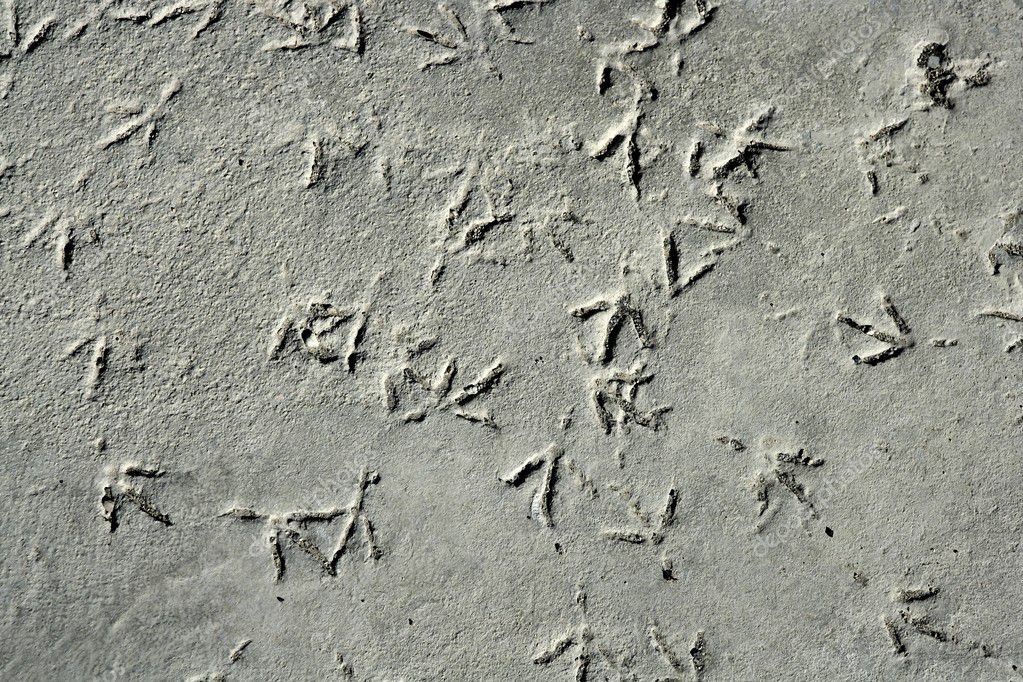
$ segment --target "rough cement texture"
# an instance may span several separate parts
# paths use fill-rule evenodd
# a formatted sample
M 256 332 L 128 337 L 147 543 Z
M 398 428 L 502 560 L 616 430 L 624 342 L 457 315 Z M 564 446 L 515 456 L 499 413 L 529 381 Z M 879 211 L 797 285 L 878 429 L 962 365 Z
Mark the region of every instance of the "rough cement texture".
M 1023 284 L 1023 9 L 1016 1 L 494 0 L 0 0 L 0 180 L 2 507 L 3 680 L 1023 680 L 1023 465 Z

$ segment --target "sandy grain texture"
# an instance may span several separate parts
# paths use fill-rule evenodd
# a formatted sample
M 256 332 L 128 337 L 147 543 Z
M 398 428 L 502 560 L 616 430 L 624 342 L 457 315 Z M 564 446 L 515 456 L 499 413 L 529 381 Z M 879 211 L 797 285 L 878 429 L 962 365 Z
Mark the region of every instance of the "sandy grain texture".
M 1019 447 L 1023 433 L 1023 8 L 1018 1 L 496 0 L 0 0 L 0 409 L 2 473 L 0 676 L 12 680 L 754 680 L 1023 680 L 1023 466 Z

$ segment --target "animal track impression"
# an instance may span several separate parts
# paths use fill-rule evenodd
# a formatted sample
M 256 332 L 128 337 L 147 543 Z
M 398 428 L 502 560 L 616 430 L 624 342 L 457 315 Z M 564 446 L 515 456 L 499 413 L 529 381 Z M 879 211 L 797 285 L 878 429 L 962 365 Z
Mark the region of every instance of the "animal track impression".
M 875 328 L 868 324 L 861 324 L 841 312 L 837 316 L 837 321 L 851 328 L 888 345 L 885 349 L 863 356 L 855 354 L 851 357 L 855 364 L 873 366 L 897 357 L 914 345 L 909 325 L 896 309 L 894 305 L 888 297 L 884 296 L 882 300 L 882 308 L 895 325 L 898 334 L 892 334 Z
M 375 542 L 373 526 L 368 516 L 363 509 L 364 500 L 368 487 L 379 482 L 379 473 L 363 468 L 353 498 L 347 507 L 336 507 L 320 511 L 297 511 L 280 514 L 260 512 L 250 508 L 233 508 L 219 515 L 243 521 L 262 521 L 264 525 L 264 539 L 268 546 L 276 583 L 283 579 L 286 568 L 284 548 L 289 547 L 300 550 L 312 558 L 326 575 L 335 576 L 340 559 L 347 553 L 357 534 L 361 532 L 365 546 L 365 561 L 378 559 L 381 553 Z M 307 526 L 312 523 L 328 523 L 343 517 L 345 521 L 334 549 L 329 554 L 325 553 L 309 535 Z
M 79 322 L 88 322 L 89 330 L 65 348 L 60 358 L 62 360 L 69 360 L 91 344 L 92 348 L 85 377 L 85 400 L 91 400 L 95 399 L 106 372 L 114 339 L 120 338 L 122 332 L 118 330 L 111 332 L 105 332 L 100 324 L 101 315 L 99 309 L 103 296 L 99 296 L 97 300 L 96 310 L 90 320 L 83 320 Z
M 689 648 L 689 659 L 688 666 L 673 649 L 657 625 L 652 625 L 649 630 L 650 643 L 662 660 L 678 677 L 657 677 L 658 682 L 682 682 L 687 674 L 698 682 L 703 679 L 707 664 L 706 642 L 703 630 L 697 632 Z
M 579 623 L 571 627 L 567 631 L 553 639 L 548 645 L 537 652 L 532 659 L 534 664 L 542 666 L 549 666 L 570 651 L 575 651 L 573 672 L 576 682 L 586 682 L 591 661 L 593 633 L 586 620 L 586 594 L 581 585 L 577 587 L 575 597 L 575 605 L 579 613 L 580 619 Z
M 181 80 L 172 77 L 162 86 L 158 95 L 152 103 L 147 105 L 139 101 L 128 101 L 112 102 L 107 105 L 107 114 L 130 119 L 112 128 L 109 132 L 98 140 L 94 145 L 97 149 L 104 150 L 112 146 L 126 141 L 141 131 L 144 145 L 148 151 L 156 136 L 159 122 L 167 115 L 167 105 L 178 94 L 182 87 Z
M 946 632 L 935 625 L 929 615 L 917 613 L 908 608 L 899 609 L 897 619 L 889 616 L 882 617 L 882 623 L 892 645 L 893 654 L 903 656 L 907 654 L 907 650 L 904 640 L 904 626 L 915 632 L 929 637 L 939 642 L 946 642 L 950 640 L 950 636 Z M 898 590 L 892 597 L 893 601 L 906 603 L 925 601 L 937 595 L 941 591 L 936 587 L 912 588 Z
M 331 363 L 341 359 L 348 372 L 354 372 L 358 354 L 358 347 L 365 332 L 367 313 L 365 309 L 357 311 L 345 310 L 330 303 L 314 301 L 283 317 L 274 332 L 268 356 L 270 360 L 276 360 L 290 347 L 304 350 L 322 363 Z
M 627 432 L 629 423 L 634 423 L 638 426 L 658 430 L 661 424 L 661 415 L 671 411 L 672 406 L 658 405 L 646 411 L 636 408 L 636 395 L 639 387 L 653 381 L 653 374 L 643 374 L 641 367 L 626 372 L 613 370 L 594 379 L 591 394 L 591 400 L 596 421 L 606 435 L 614 431 Z
M 643 511 L 631 493 L 625 489 L 615 488 L 626 501 L 630 512 L 639 522 L 641 526 L 641 530 L 621 529 L 606 529 L 602 534 L 607 538 L 614 541 L 632 544 L 640 544 L 659 545 L 664 541 L 666 532 L 675 523 L 678 498 L 678 491 L 674 484 L 669 487 L 661 512 L 655 517 L 650 513 Z
M 264 51 L 294 51 L 329 44 L 336 48 L 361 55 L 364 43 L 362 23 L 363 19 L 359 5 L 353 0 L 321 2 L 294 2 L 290 0 L 255 0 L 256 8 L 267 17 L 276 20 L 292 33 L 286 38 L 270 40 L 262 46 Z M 329 37 L 339 33 L 333 29 L 341 22 L 341 16 L 347 16 L 348 30 L 337 37 Z
M 149 517 L 165 526 L 172 525 L 171 519 L 155 505 L 133 481 L 139 479 L 156 479 L 163 476 L 164 472 L 158 469 L 131 464 L 127 464 L 109 470 L 101 486 L 102 490 L 100 502 L 103 518 L 107 521 L 111 533 L 115 533 L 120 524 L 120 513 L 125 503 L 129 502 Z
M 510 472 L 499 477 L 500 481 L 513 488 L 519 488 L 538 471 L 539 483 L 532 493 L 528 517 L 549 528 L 554 526 L 552 514 L 552 506 L 558 482 L 563 468 L 568 470 L 576 479 L 580 489 L 586 492 L 593 498 L 596 494 L 596 489 L 580 466 L 571 458 L 566 455 L 564 450 L 560 445 L 552 443 L 546 449 L 531 456 Z
M 452 411 L 457 417 L 494 429 L 499 428 L 490 410 L 467 411 L 466 406 L 493 390 L 500 382 L 506 368 L 501 358 L 496 358 L 492 364 L 471 381 L 452 393 L 452 386 L 458 372 L 458 367 L 453 357 L 442 364 L 431 380 L 407 364 L 399 373 L 385 374 L 382 379 L 383 400 L 388 412 L 393 412 L 399 407 L 403 399 L 415 394 L 425 394 L 426 402 L 405 412 L 401 419 L 406 422 L 418 422 L 424 420 L 431 412 Z
M 805 508 L 812 518 L 817 518 L 818 514 L 816 508 L 810 499 L 805 487 L 796 477 L 796 472 L 802 469 L 813 469 L 824 465 L 824 460 L 805 455 L 803 449 L 799 449 L 796 453 L 778 452 L 768 458 L 768 470 L 758 474 L 754 480 L 752 488 L 758 503 L 757 518 L 761 519 L 754 528 L 757 533 L 762 532 L 776 511 L 765 517 L 768 511 L 772 511 L 770 492 L 777 483 L 786 490 Z
M 423 71 L 477 58 L 483 59 L 489 72 L 500 80 L 501 75 L 489 54 L 490 46 L 485 40 L 471 37 L 459 15 L 449 4 L 442 2 L 435 8 L 447 25 L 446 30 L 411 26 L 405 28 L 406 32 L 431 44 L 440 51 L 419 64 L 418 68 Z
M 613 357 L 615 345 L 621 330 L 627 325 L 632 327 L 642 349 L 652 347 L 651 336 L 646 326 L 641 312 L 632 303 L 630 294 L 621 294 L 605 298 L 600 298 L 571 310 L 572 316 L 583 321 L 599 315 L 606 315 L 602 331 L 598 339 L 595 349 L 587 354 L 588 359 L 607 365 Z

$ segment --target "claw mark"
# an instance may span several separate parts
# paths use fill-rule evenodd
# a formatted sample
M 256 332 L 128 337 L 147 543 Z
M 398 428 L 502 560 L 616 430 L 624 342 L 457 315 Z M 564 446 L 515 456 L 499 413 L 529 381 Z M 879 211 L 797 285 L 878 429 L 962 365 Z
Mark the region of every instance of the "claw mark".
M 656 430 L 660 427 L 660 417 L 671 410 L 671 406 L 659 405 L 647 411 L 641 411 L 635 406 L 636 394 L 639 387 L 653 380 L 653 374 L 642 374 L 642 367 L 627 372 L 613 371 L 606 375 L 597 377 L 594 381 L 591 396 L 595 417 L 598 424 L 607 435 L 616 429 L 622 431 L 626 429 L 631 421 L 639 426 Z M 617 411 L 617 415 L 612 413 L 611 407 Z
M 986 317 L 1014 322 L 1023 322 L 1023 315 L 1011 312 L 999 310 L 986 310 L 979 313 L 979 317 Z
M 897 206 L 896 208 L 886 213 L 879 216 L 873 220 L 873 224 L 878 224 L 885 225 L 890 224 L 900 219 L 906 215 L 908 209 L 904 206 Z
M 56 16 L 51 14 L 46 16 L 32 24 L 22 34 L 20 30 L 21 21 L 18 15 L 18 9 L 14 0 L 0 0 L 0 57 L 8 57 L 18 54 L 22 56 L 29 54 L 48 37 L 57 22 Z
M 468 61 L 476 57 L 485 60 L 487 69 L 499 80 L 503 78 L 489 55 L 489 46 L 483 41 L 470 37 L 460 17 L 447 3 L 442 2 L 436 6 L 437 11 L 448 25 L 446 33 L 439 30 L 407 25 L 404 31 L 431 44 L 442 50 L 419 64 L 418 68 L 423 71 L 441 66 L 450 65 L 463 60 Z
M 499 480 L 512 487 L 519 487 L 538 469 L 543 469 L 540 485 L 534 491 L 530 508 L 537 522 L 548 527 L 553 527 L 553 520 L 551 514 L 551 506 L 554 495 L 558 469 L 561 458 L 565 455 L 563 448 L 555 444 L 551 444 L 543 451 L 535 454 L 528 458 L 519 466 L 504 476 L 500 476 Z
M 638 201 L 640 197 L 640 180 L 642 173 L 638 140 L 639 126 L 643 116 L 642 103 L 649 98 L 649 94 L 642 88 L 637 85 L 637 91 L 630 108 L 625 112 L 621 121 L 607 130 L 603 136 L 591 144 L 588 151 L 590 158 L 600 161 L 607 159 L 617 154 L 621 156 L 621 173 L 624 184 L 629 187 L 634 199 Z
M 90 362 L 90 368 L 86 380 L 87 389 L 86 394 L 86 399 L 92 399 L 100 383 L 107 364 L 107 359 L 108 349 L 107 340 L 105 335 L 100 335 L 94 340 L 94 344 Z
M 640 137 L 647 137 L 647 133 L 641 125 L 645 115 L 645 105 L 656 99 L 656 90 L 652 84 L 626 65 L 619 63 L 617 69 L 629 76 L 633 85 L 632 97 L 628 99 L 620 121 L 610 126 L 602 136 L 588 145 L 588 155 L 594 160 L 603 161 L 615 156 L 621 158 L 621 176 L 623 183 L 629 190 L 634 200 L 638 201 L 641 196 L 640 182 L 644 169 L 660 152 L 656 143 L 653 153 L 645 156 L 640 149 Z M 598 77 L 598 90 L 602 95 L 607 86 L 612 67 L 605 63 Z
M 679 223 L 713 233 L 728 234 L 735 234 L 737 230 L 735 227 L 711 220 L 690 216 L 686 216 Z
M 689 176 L 705 186 L 705 194 L 716 208 L 727 213 L 729 217 L 725 222 L 711 217 L 684 215 L 679 224 L 714 233 L 734 235 L 747 223 L 746 213 L 748 200 L 734 196 L 725 189 L 726 182 L 730 187 L 742 179 L 737 174 L 742 170 L 752 179 L 758 179 L 760 160 L 766 152 L 790 151 L 793 147 L 789 144 L 765 138 L 765 132 L 774 115 L 774 106 L 767 106 L 736 128 L 728 135 L 720 125 L 710 122 L 699 122 L 685 162 Z M 704 257 L 730 250 L 741 242 L 737 237 L 704 251 Z
M 752 487 L 755 496 L 758 503 L 758 517 L 762 517 L 768 509 L 770 504 L 769 493 L 771 485 L 767 480 L 765 476 L 761 472 L 754 480 Z
M 811 518 L 818 518 L 817 509 L 810 499 L 805 487 L 796 477 L 797 467 L 810 468 L 817 468 L 825 464 L 824 460 L 806 455 L 801 447 L 796 453 L 778 452 L 768 459 L 768 468 L 756 476 L 753 482 L 752 489 L 758 504 L 757 516 L 759 520 L 755 528 L 756 533 L 763 531 L 773 514 L 769 517 L 764 517 L 771 507 L 770 491 L 776 483 L 786 489 L 807 511 Z
M 252 643 L 252 639 L 244 639 L 237 644 L 231 651 L 229 655 L 229 662 L 234 663 L 240 660 L 246 648 Z
M 919 634 L 932 638 L 939 642 L 959 641 L 959 637 L 950 635 L 945 631 L 935 625 L 929 615 L 913 613 L 909 608 L 898 610 L 899 621 L 889 616 L 883 616 L 881 621 L 892 645 L 893 654 L 899 656 L 907 656 L 907 650 L 901 626 L 907 627 Z M 928 600 L 939 594 L 940 588 L 933 586 L 918 588 L 904 588 L 893 591 L 892 600 L 896 602 L 909 603 Z M 984 645 L 977 645 L 985 650 Z
M 1018 207 L 1013 210 L 1001 214 L 1002 226 L 1002 233 L 989 250 L 988 255 L 992 275 L 998 275 L 1003 264 L 999 257 L 999 252 L 1015 258 L 1023 258 L 1023 246 L 1019 232 L 1019 228 L 1023 222 L 1021 218 L 1023 212 Z
M 704 150 L 703 144 L 698 140 L 694 140 L 688 153 L 688 160 L 686 166 L 689 176 L 694 178 L 699 175 L 701 168 L 701 160 Z
M 368 149 L 377 150 L 374 140 L 381 128 L 381 120 L 374 107 L 360 98 L 361 111 L 347 111 L 344 122 L 340 127 L 331 121 L 319 121 L 291 126 L 288 133 L 281 138 L 278 148 L 293 145 L 299 149 L 303 162 L 301 180 L 302 186 L 307 189 L 327 184 L 328 175 L 336 174 L 338 163 L 370 156 Z
M 51 30 L 56 23 L 56 18 L 51 15 L 40 20 L 26 31 L 26 35 L 22 41 L 21 48 L 22 54 L 28 54 L 40 44 L 49 34 Z
M 475 378 L 452 394 L 452 386 L 458 370 L 455 360 L 451 358 L 440 366 L 432 380 L 427 378 L 407 364 L 397 376 L 393 374 L 385 374 L 382 379 L 382 390 L 384 403 L 389 413 L 399 406 L 402 396 L 409 395 L 414 387 L 425 393 L 428 399 L 426 403 L 405 413 L 403 417 L 404 422 L 423 421 L 431 412 L 452 411 L 457 417 L 495 429 L 499 427 L 489 411 L 467 412 L 465 407 L 483 395 L 489 393 L 498 385 L 507 368 L 501 358 L 497 358 Z
M 441 220 L 442 241 L 439 255 L 429 275 L 431 285 L 437 285 L 446 269 L 448 258 L 482 244 L 489 234 L 502 226 L 510 224 L 516 216 L 510 206 L 510 180 L 500 177 L 501 160 L 485 167 L 480 161 L 477 154 L 473 153 L 454 173 L 462 179 L 452 192 L 449 202 L 444 208 Z M 471 218 L 465 215 L 475 201 L 478 216 Z
M 319 182 L 323 176 L 325 159 L 324 142 L 322 136 L 315 134 L 309 136 L 303 145 L 303 153 L 307 159 L 307 165 L 304 180 L 304 184 L 306 188 L 310 188 Z
M 334 47 L 361 56 L 364 47 L 362 11 L 354 0 L 323 2 L 310 7 L 310 3 L 294 3 L 289 0 L 256 0 L 257 9 L 269 18 L 276 20 L 292 32 L 287 38 L 270 40 L 262 46 L 264 51 L 274 51 L 281 50 L 292 51 L 329 44 Z M 348 22 L 347 32 L 339 37 L 330 38 L 338 33 L 332 29 L 342 16 L 347 16 Z
M 710 183 L 710 196 L 714 203 L 723 208 L 729 213 L 732 219 L 737 225 L 741 226 L 746 224 L 746 201 L 737 199 L 724 194 L 723 186 L 721 181 Z M 704 221 L 697 226 L 715 232 L 733 233 L 737 231 L 734 227 L 722 229 L 722 226 L 716 226 L 709 222 Z M 686 223 L 693 224 L 688 218 Z
M 797 481 L 793 473 L 789 471 L 774 470 L 774 472 L 777 480 L 802 504 L 808 508 L 813 516 L 816 517 L 816 511 L 807 496 L 804 486 Z
M 613 541 L 635 544 L 659 545 L 664 541 L 667 530 L 675 523 L 678 500 L 678 490 L 673 482 L 667 492 L 661 512 L 655 517 L 651 514 L 642 510 L 639 504 L 629 490 L 612 486 L 623 498 L 626 502 L 629 510 L 641 525 L 641 530 L 617 529 L 605 529 L 603 533 L 604 537 Z
M 698 682 L 702 679 L 707 666 L 707 662 L 708 656 L 706 650 L 706 641 L 703 631 L 698 631 L 695 636 L 690 648 L 690 659 L 694 675 L 694 679 Z
M 546 666 L 557 660 L 569 651 L 574 650 L 574 679 L 578 682 L 586 682 L 592 654 L 591 649 L 593 634 L 586 620 L 586 595 L 581 586 L 577 586 L 575 603 L 580 613 L 579 623 L 553 639 L 547 646 L 537 652 L 533 657 L 533 663 L 537 665 Z
M 46 244 L 52 244 L 56 262 L 65 276 L 72 262 L 75 245 L 74 232 L 68 220 L 57 210 L 50 208 L 22 238 L 22 247 L 27 250 L 43 237 Z
M 909 325 L 896 309 L 887 295 L 882 297 L 882 308 L 895 325 L 898 333 L 895 335 L 876 329 L 870 325 L 859 323 L 841 312 L 837 316 L 837 321 L 853 329 L 887 344 L 889 348 L 864 356 L 852 355 L 853 362 L 858 365 L 862 364 L 870 366 L 876 365 L 898 356 L 914 345 Z
M 355 527 L 357 522 L 362 533 L 366 548 L 365 560 L 375 560 L 380 557 L 381 552 L 375 543 L 372 524 L 369 518 L 363 510 L 364 500 L 369 485 L 378 483 L 380 478 L 377 472 L 364 468 L 360 476 L 357 488 L 346 511 L 347 519 L 337 545 L 331 557 L 331 566 L 336 569 L 337 562 L 346 553 L 349 544 L 357 531 Z
M 680 0 L 655 0 L 654 4 L 656 14 L 648 20 L 636 19 L 632 21 L 637 25 L 650 33 L 655 41 L 652 47 L 658 44 L 659 40 L 674 33 L 670 38 L 671 42 L 680 41 L 678 27 L 674 26 L 681 17 L 681 8 L 684 3 Z M 697 14 L 682 33 L 682 38 L 693 34 L 709 22 L 717 8 L 708 6 L 705 0 L 698 0 L 696 4 Z
M 115 533 L 120 524 L 119 517 L 120 511 L 125 501 L 131 502 L 142 512 L 154 520 L 166 526 L 172 525 L 170 518 L 156 507 L 145 494 L 128 479 L 135 478 L 155 479 L 163 476 L 164 472 L 158 469 L 126 464 L 119 469 L 115 468 L 108 469 L 106 477 L 101 486 L 102 491 L 100 501 L 102 515 L 109 525 L 111 533 Z
M 101 21 L 109 14 L 111 19 L 146 25 L 152 28 L 181 17 L 202 13 L 198 18 L 192 29 L 192 39 L 197 38 L 220 18 L 225 0 L 176 0 L 151 11 L 136 6 L 120 4 L 120 0 L 100 0 L 78 21 L 67 28 L 63 35 L 64 40 L 71 41 L 81 37 L 90 26 Z
M 872 195 L 876 195 L 879 191 L 880 187 L 876 171 L 874 169 L 865 170 L 865 177 L 867 181 L 867 185 L 868 189 Z
M 361 11 L 357 3 L 352 2 L 349 9 L 349 32 L 347 38 L 343 38 L 335 39 L 332 44 L 340 49 L 355 53 L 357 55 L 362 55 L 364 48 L 363 25 L 363 19 Z
M 349 546 L 356 534 L 361 532 L 366 549 L 364 561 L 374 561 L 380 557 L 381 553 L 375 542 L 372 523 L 363 509 L 365 495 L 369 486 L 380 482 L 379 474 L 364 467 L 351 502 L 344 508 L 336 507 L 320 511 L 297 511 L 281 514 L 263 513 L 250 508 L 232 508 L 219 515 L 243 521 L 263 521 L 266 540 L 274 569 L 274 579 L 277 583 L 283 578 L 286 568 L 284 549 L 286 543 L 310 556 L 326 575 L 335 576 L 340 559 L 348 552 Z M 329 523 L 341 517 L 345 519 L 336 548 L 328 555 L 305 534 L 307 524 L 316 522 Z
M 280 322 L 274 335 L 269 356 L 271 360 L 278 358 L 292 336 L 297 336 L 297 340 L 306 351 L 322 363 L 335 362 L 344 353 L 346 357 L 346 366 L 352 350 L 352 334 L 346 336 L 345 349 L 339 346 L 335 338 L 336 332 L 344 325 L 352 321 L 355 315 L 350 312 L 342 310 L 331 304 L 323 302 L 311 302 L 306 306 L 305 316 L 294 322 L 291 317 L 285 316 Z
M 365 336 L 371 311 L 374 292 L 383 276 L 382 272 L 377 274 L 368 288 L 361 306 L 353 310 L 342 309 L 330 303 L 314 301 L 286 313 L 279 322 L 272 336 L 268 357 L 272 361 L 278 359 L 288 347 L 303 349 L 322 363 L 331 363 L 341 359 L 348 373 L 354 373 L 362 354 L 359 349 Z
M 607 46 L 603 51 L 597 66 L 597 92 L 602 95 L 610 86 L 613 74 L 617 72 L 629 73 L 633 70 L 628 61 L 632 56 L 653 50 L 663 44 L 677 46 L 671 58 L 676 73 L 680 73 L 683 66 L 681 44 L 704 28 L 712 19 L 717 8 L 709 5 L 705 0 L 695 0 L 695 15 L 686 20 L 682 15 L 683 2 L 679 0 L 654 0 L 654 15 L 647 19 L 633 18 L 632 22 L 646 33 L 642 38 Z
M 153 11 L 147 23 L 148 27 L 155 27 L 167 21 L 199 12 L 205 9 L 205 11 L 193 27 L 192 34 L 193 39 L 200 35 L 219 18 L 223 8 L 224 0 L 177 0 Z
M 626 323 L 630 323 L 643 349 L 652 347 L 650 335 L 644 323 L 642 313 L 633 305 L 630 294 L 621 294 L 616 297 L 597 299 L 571 310 L 572 316 L 584 321 L 598 314 L 608 313 L 602 336 L 591 359 L 603 364 L 608 364 L 613 356 L 615 344 L 619 333 Z
M 712 178 L 720 180 L 728 177 L 740 167 L 744 167 L 752 178 L 757 178 L 757 163 L 761 155 L 766 151 L 791 151 L 791 146 L 764 139 L 762 132 L 774 116 L 774 107 L 767 107 L 750 121 L 736 129 L 731 136 L 729 152 L 709 166 Z
M 673 233 L 667 232 L 663 238 L 663 254 L 666 290 L 670 299 L 686 290 L 714 269 L 716 261 L 701 262 L 680 281 L 678 272 L 679 262 L 678 248 Z M 734 233 L 734 229 L 728 232 Z
M 18 61 L 31 53 L 44 41 L 48 38 L 57 22 L 56 15 L 47 15 L 29 26 L 22 34 L 20 30 L 21 24 L 15 0 L 0 0 L 0 60 L 9 58 Z M 0 99 L 5 98 L 13 83 L 13 75 L 9 73 L 0 77 Z
M 706 262 L 698 265 L 675 289 L 672 296 L 685 290 L 705 275 L 712 271 L 715 266 L 715 262 Z
M 882 623 L 893 647 L 893 653 L 896 655 L 906 655 L 906 648 L 903 642 L 899 631 L 894 620 L 887 616 L 882 617 Z
M 927 587 L 902 588 L 895 591 L 892 596 L 893 601 L 905 603 L 916 601 L 926 600 L 939 594 L 940 590 L 939 586 L 925 586 Z
M 110 132 L 95 143 L 96 149 L 106 149 L 111 146 L 125 141 L 144 128 L 144 140 L 146 148 L 150 147 L 156 135 L 158 123 L 167 113 L 166 108 L 171 99 L 179 92 L 182 86 L 181 82 L 178 78 L 173 78 L 162 86 L 161 90 L 155 102 L 139 113 L 133 114 L 131 119 L 123 124 L 114 128 Z M 110 113 L 117 113 L 116 109 Z
M 335 660 L 338 666 L 338 670 L 343 681 L 350 682 L 355 679 L 355 670 L 351 662 L 346 660 L 341 651 L 335 651 Z
M 906 163 L 896 153 L 893 140 L 894 136 L 905 128 L 909 121 L 907 117 L 884 125 L 875 131 L 856 141 L 856 146 L 860 153 L 861 160 L 866 167 L 864 171 L 870 193 L 875 196 L 880 190 L 876 164 L 881 163 L 887 167 Z
M 506 41 L 521 44 L 533 44 L 533 39 L 520 37 L 514 30 L 504 15 L 506 12 L 523 9 L 530 7 L 538 7 L 552 3 L 555 0 L 490 0 L 487 9 L 496 18 L 496 22 Z
M 72 212 L 50 206 L 45 211 L 25 233 L 21 241 L 22 248 L 28 250 L 39 242 L 45 248 L 51 248 L 53 252 L 53 259 L 62 276 L 65 280 L 69 275 L 78 250 L 84 245 L 96 244 L 99 240 L 99 233 L 94 224 L 95 215 L 84 215 L 79 211 Z
M 671 648 L 656 624 L 650 626 L 648 633 L 652 647 L 675 673 L 682 673 L 685 667 L 683 662 Z
M 725 435 L 717 437 L 715 440 L 721 444 L 726 445 L 734 451 L 739 452 L 745 450 L 746 448 L 745 444 L 735 438 Z
M 683 674 L 687 668 L 681 657 L 673 650 L 657 625 L 653 624 L 648 631 L 651 644 L 653 648 L 674 673 Z M 694 680 L 698 681 L 702 679 L 706 668 L 706 645 L 703 631 L 697 631 L 689 650 L 689 667 L 692 672 Z M 682 678 L 658 678 L 665 682 L 678 680 Z
M 723 193 L 722 181 L 711 182 L 709 196 L 713 202 L 725 208 L 732 218 L 727 222 L 722 222 L 716 219 L 690 215 L 685 215 L 677 221 L 677 226 L 691 228 L 690 233 L 702 232 L 712 235 L 725 235 L 730 238 L 706 247 L 694 257 L 687 255 L 686 260 L 692 259 L 692 264 L 684 272 L 680 270 L 683 258 L 680 252 L 680 242 L 674 229 L 666 230 L 661 237 L 665 287 L 668 297 L 672 298 L 684 292 L 713 271 L 717 265 L 719 255 L 734 249 L 743 241 L 737 233 L 746 220 L 745 213 L 745 202 L 739 202 Z
M 268 356 L 271 360 L 277 359 L 285 347 L 293 332 L 297 332 L 303 346 L 315 357 L 322 360 L 337 359 L 336 354 L 326 355 L 322 350 L 321 337 L 334 331 L 340 323 L 348 319 L 340 310 L 330 304 L 319 302 L 309 302 L 305 317 L 296 322 L 289 314 L 281 319 L 273 335 Z M 307 340 L 312 342 L 312 348 L 308 345 Z
M 111 346 L 106 333 L 98 331 L 100 316 L 99 308 L 103 297 L 97 297 L 96 310 L 89 321 L 91 330 L 77 339 L 65 348 L 61 359 L 66 360 L 75 356 L 88 345 L 92 343 L 92 351 L 85 379 L 85 400 L 91 400 L 95 398 L 105 373 Z M 112 334 L 115 339 L 122 333 L 118 330 Z
M 918 633 L 932 638 L 940 642 L 947 642 L 950 638 L 948 634 L 943 630 L 934 625 L 930 617 L 926 615 L 915 615 L 905 610 L 900 610 L 900 615 L 906 623 L 910 626 Z
M 902 119 L 882 126 L 879 129 L 868 135 L 868 141 L 875 142 L 881 140 L 890 140 L 894 134 L 900 131 L 905 127 L 909 120 L 907 117 Z
M 585 222 L 573 213 L 571 210 L 565 209 L 559 213 L 551 214 L 544 222 L 544 231 L 548 237 L 552 246 L 562 255 L 566 262 L 571 263 L 575 261 L 575 255 L 571 247 L 562 233 L 556 229 L 556 226 L 563 224 L 581 225 Z
M 466 385 L 451 398 L 452 402 L 458 405 L 462 405 L 470 401 L 478 396 L 482 393 L 489 391 L 496 386 L 505 370 L 503 363 L 498 360 L 487 369 L 474 380 Z
M 801 448 L 795 453 L 779 452 L 775 454 L 775 459 L 778 463 L 791 464 L 815 468 L 824 465 L 824 460 L 818 458 L 814 458 L 804 454 L 804 450 Z
M 660 561 L 661 563 L 661 570 L 662 578 L 667 581 L 674 581 L 678 580 L 674 570 L 674 560 L 666 554 L 662 554 Z
M 663 238 L 663 252 L 666 286 L 669 291 L 669 296 L 674 296 L 678 277 L 678 250 L 672 232 L 667 232 Z

